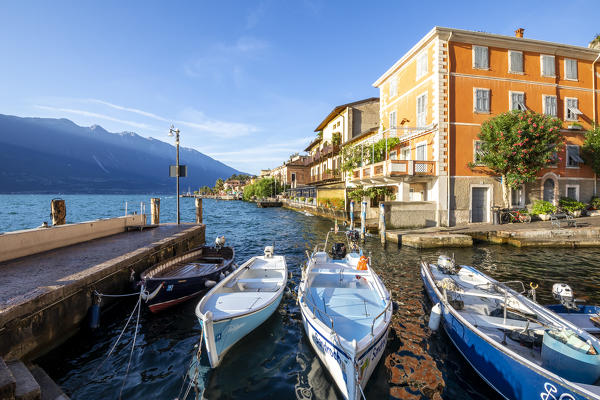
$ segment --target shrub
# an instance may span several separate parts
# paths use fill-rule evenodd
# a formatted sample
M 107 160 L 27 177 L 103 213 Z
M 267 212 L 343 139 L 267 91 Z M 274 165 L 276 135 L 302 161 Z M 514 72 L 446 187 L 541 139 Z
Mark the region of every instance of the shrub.
M 570 198 L 561 198 L 559 201 L 559 207 L 563 210 L 570 213 L 573 213 L 574 211 L 583 210 L 585 207 L 584 203 L 578 201 Z
M 300 201 L 303 202 L 304 202 L 306 198 L 304 197 L 300 197 Z
M 531 208 L 531 213 L 536 215 L 543 214 L 552 214 L 556 212 L 557 208 L 556 206 L 555 206 L 549 202 L 541 200 L 537 200 L 533 205 L 532 210 Z
M 593 197 L 591 201 L 590 200 L 589 208 L 595 210 L 596 210 L 600 209 L 600 197 Z

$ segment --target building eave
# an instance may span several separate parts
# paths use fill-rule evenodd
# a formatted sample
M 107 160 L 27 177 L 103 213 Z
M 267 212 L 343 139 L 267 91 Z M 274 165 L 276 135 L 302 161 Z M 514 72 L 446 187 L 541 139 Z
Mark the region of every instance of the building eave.
M 323 121 L 319 124 L 315 130 L 317 132 L 323 130 L 328 123 L 347 108 L 350 107 L 367 102 L 374 101 L 379 101 L 379 97 L 369 97 L 371 98 L 364 99 L 357 101 L 337 106 L 331 111 Z

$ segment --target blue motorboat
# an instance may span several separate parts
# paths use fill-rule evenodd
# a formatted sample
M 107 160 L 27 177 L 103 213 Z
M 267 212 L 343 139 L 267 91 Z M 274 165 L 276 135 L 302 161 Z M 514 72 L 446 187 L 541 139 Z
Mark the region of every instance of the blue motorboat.
M 436 264 L 421 262 L 421 274 L 427 294 L 434 304 L 429 323 L 433 331 L 442 326 L 455 346 L 480 376 L 494 389 L 506 399 L 576 400 L 600 399 L 600 354 L 600 342 L 597 338 L 551 311 L 526 297 L 524 285 L 520 282 L 498 282 L 470 266 L 457 266 L 452 259 L 441 255 Z M 519 286 L 517 290 L 510 287 Z
M 330 252 L 327 244 L 333 231 L 328 233 L 324 246 L 317 246 L 309 258 L 298 289 L 298 299 L 305 331 L 314 350 L 333 379 L 343 398 L 354 400 L 364 397 L 363 390 L 385 350 L 388 330 L 393 311 L 390 295 L 380 279 L 372 269 L 370 259 L 357 251 L 357 231 L 350 231 L 347 235 L 347 244 L 341 242 L 333 243 Z
M 273 255 L 273 246 L 266 246 L 264 256 L 253 257 L 242 265 L 210 290 L 197 305 L 195 312 L 202 327 L 203 339 L 211 367 L 214 368 L 218 366 L 227 352 L 240 340 L 268 319 L 278 307 L 285 291 L 287 280 L 287 268 L 284 256 Z
M 549 309 L 578 327 L 596 336 L 600 336 L 600 306 L 583 304 L 583 300 L 576 299 L 570 286 L 564 283 L 557 283 L 553 285 L 552 292 L 554 298 L 560 302 L 560 304 L 546 305 L 545 307 Z

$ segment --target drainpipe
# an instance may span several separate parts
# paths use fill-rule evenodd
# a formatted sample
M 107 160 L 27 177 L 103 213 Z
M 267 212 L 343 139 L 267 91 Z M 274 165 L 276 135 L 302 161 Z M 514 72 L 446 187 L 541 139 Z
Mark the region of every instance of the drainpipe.
M 596 90 L 596 78 L 595 65 L 598 61 L 600 58 L 600 52 L 592 64 L 592 72 L 593 94 L 593 123 L 594 127 L 597 123 L 596 116 L 596 99 L 597 95 Z M 597 194 L 597 176 L 595 172 L 594 174 L 594 196 L 598 195 Z
M 447 106 L 448 110 L 447 127 L 447 192 L 447 226 L 450 227 L 450 214 L 451 216 L 450 208 L 451 202 L 450 187 L 451 183 L 450 170 L 450 160 L 451 154 L 450 150 L 451 142 L 450 137 L 451 127 L 450 112 L 451 108 L 450 93 L 450 87 L 451 83 L 450 74 L 451 68 L 450 46 L 450 42 L 453 32 L 451 31 L 447 41 Z

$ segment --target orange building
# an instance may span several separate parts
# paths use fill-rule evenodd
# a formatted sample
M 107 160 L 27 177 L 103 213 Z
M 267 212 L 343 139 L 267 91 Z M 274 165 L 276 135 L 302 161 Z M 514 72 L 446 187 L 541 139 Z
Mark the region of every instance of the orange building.
M 559 156 L 562 160 L 542 171 L 536 181 L 510 193 L 511 206 L 525 207 L 540 198 L 556 203 L 560 197 L 570 197 L 586 202 L 596 193 L 597 179 L 590 167 L 581 162 L 580 151 L 584 133 L 597 119 L 600 108 L 600 50 L 523 38 L 523 30 L 518 30 L 514 37 L 446 28 L 435 27 L 375 82 L 374 86 L 380 89 L 380 134 L 382 138 L 399 138 L 400 144 L 389 152 L 379 168 L 368 166 L 356 168 L 351 183 L 396 186 L 396 200 L 427 202 L 431 205 L 432 217 L 439 225 L 491 221 L 492 207 L 503 205 L 500 178 L 491 176 L 480 166 L 470 170 L 468 163 L 476 161 L 479 128 L 483 122 L 493 116 L 512 109 L 523 109 L 554 115 L 564 121 L 562 132 L 567 140 L 567 147 Z

